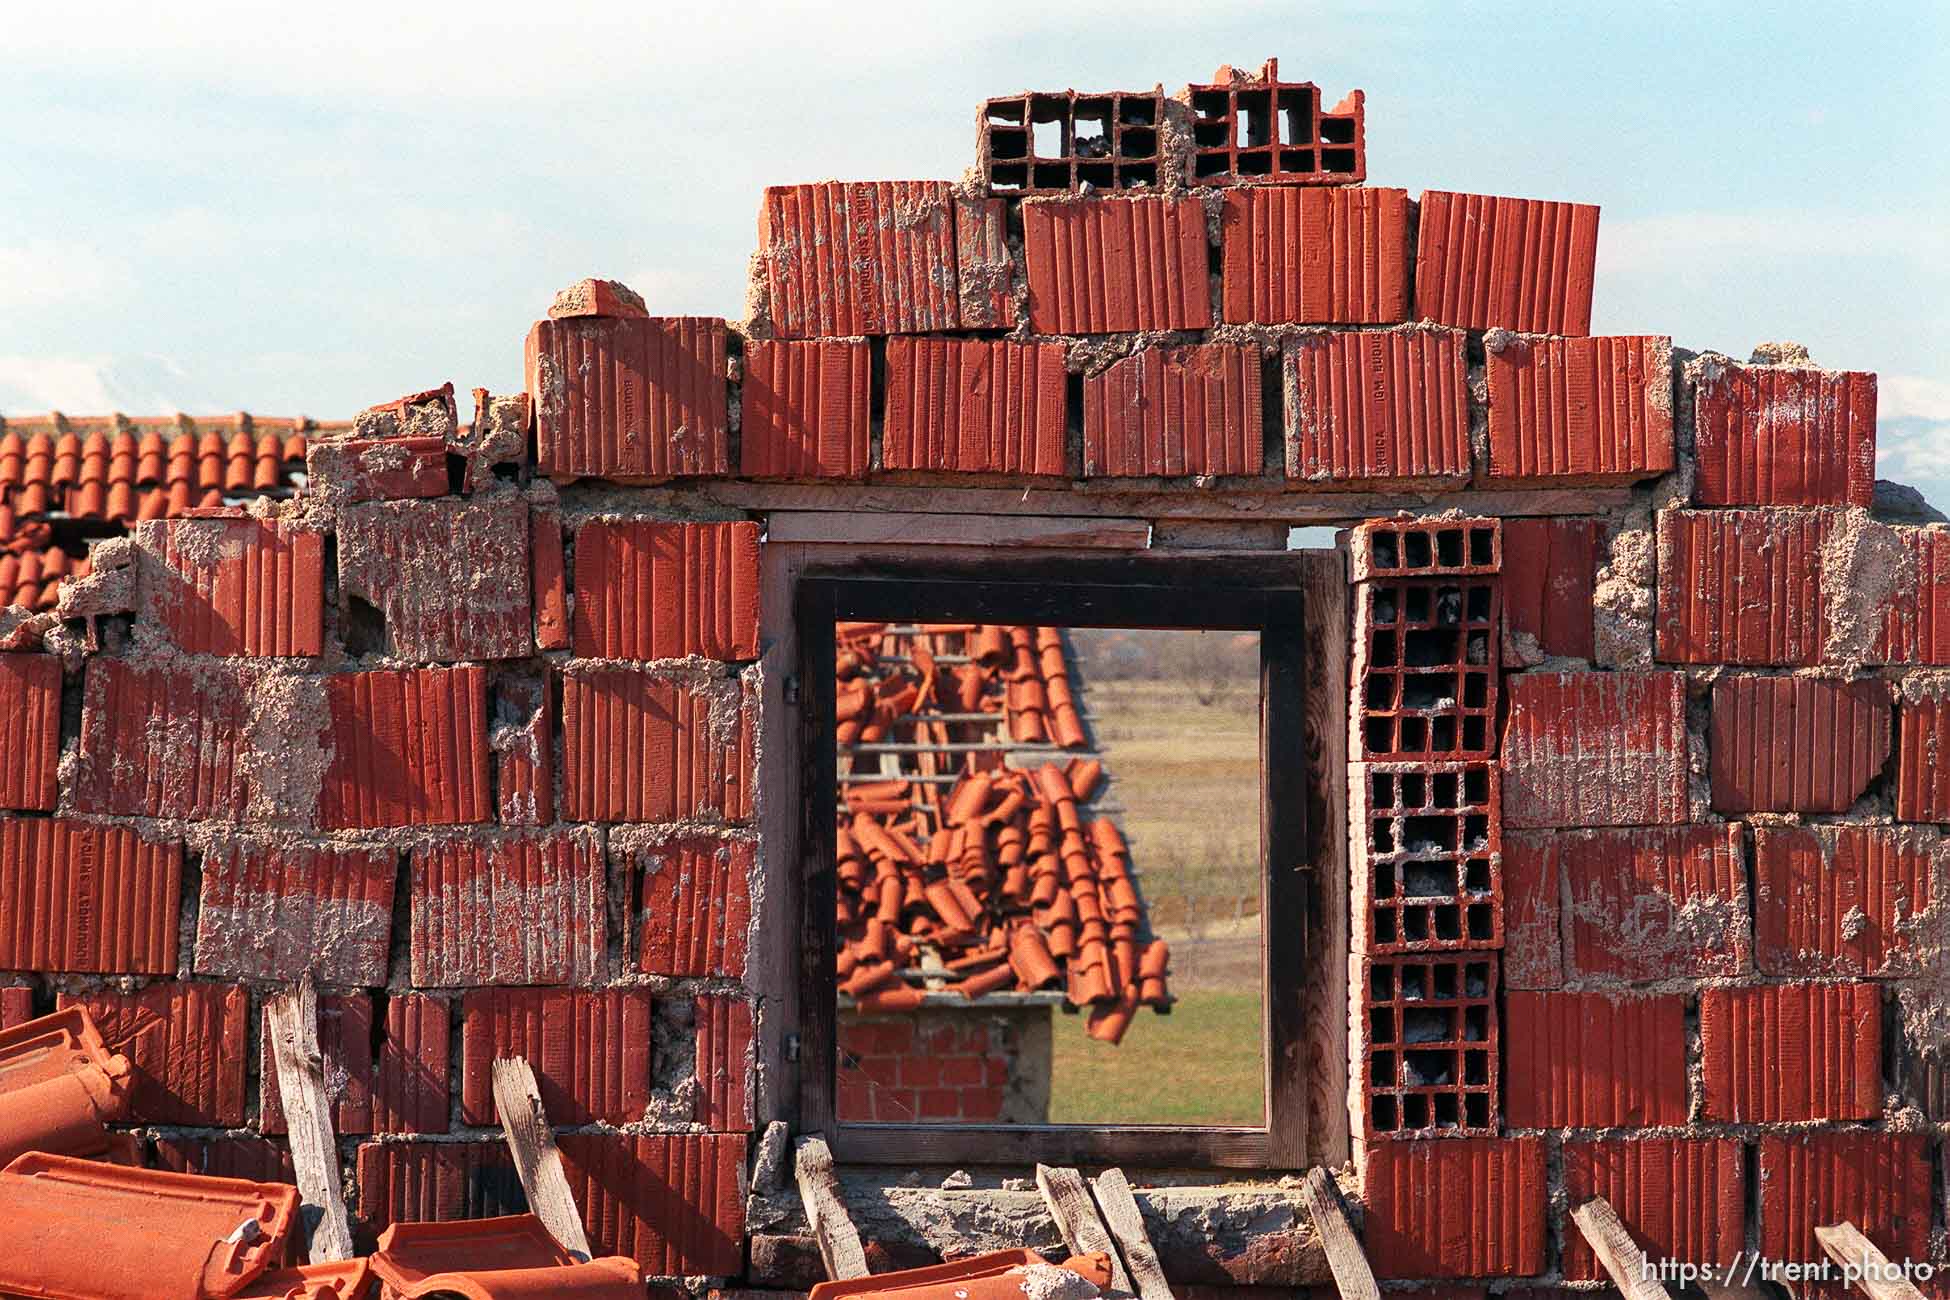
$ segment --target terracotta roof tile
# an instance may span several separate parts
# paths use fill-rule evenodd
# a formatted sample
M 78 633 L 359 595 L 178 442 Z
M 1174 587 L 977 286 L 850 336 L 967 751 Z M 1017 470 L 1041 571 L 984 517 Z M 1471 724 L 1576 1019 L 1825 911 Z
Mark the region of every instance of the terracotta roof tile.
M 121 1117 L 130 1070 L 128 1059 L 109 1053 L 94 1023 L 83 1009 L 73 1008 L 0 1031 L 0 1169 L 27 1151 L 91 1156 L 107 1150 L 111 1142 L 104 1124 Z
M 300 1209 L 296 1188 L 124 1168 L 68 1157 L 35 1153 L 22 1157 L 0 1175 L 0 1222 L 34 1224 L 31 1240 L 0 1254 L 0 1290 L 43 1296 L 87 1296 L 102 1300 L 197 1300 L 237 1296 L 283 1254 Z M 238 1231 L 246 1221 L 258 1224 L 255 1234 Z

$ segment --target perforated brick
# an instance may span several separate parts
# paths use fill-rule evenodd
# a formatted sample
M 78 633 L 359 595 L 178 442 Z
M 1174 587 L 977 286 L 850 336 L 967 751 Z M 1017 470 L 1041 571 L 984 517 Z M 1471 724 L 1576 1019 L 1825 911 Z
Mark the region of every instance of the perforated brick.
M 1370 958 L 1365 965 L 1365 1027 L 1361 1067 L 1366 1107 L 1366 1131 L 1373 1136 L 1390 1135 L 1495 1133 L 1498 1122 L 1499 1042 L 1497 1004 L 1497 955 L 1481 954 Z
M 1357 856 L 1358 906 L 1365 908 L 1361 926 L 1367 951 L 1377 954 L 1491 949 L 1502 945 L 1502 916 L 1498 782 L 1493 764 L 1364 764 L 1351 764 L 1353 806 L 1360 837 Z
M 1154 189 L 1161 185 L 1163 154 L 1160 139 L 1165 109 L 1161 87 L 1146 91 L 1084 93 L 1073 90 L 1015 95 L 985 100 L 980 113 L 979 156 L 993 192 L 1037 194 L 1064 193 L 1085 188 L 1101 190 Z
M 1268 59 L 1257 76 L 1222 67 L 1211 83 L 1188 85 L 1185 97 L 1191 113 L 1192 144 L 1191 177 L 1194 184 L 1343 185 L 1363 179 L 1366 173 L 1364 93 L 1354 89 L 1330 109 L 1323 109 L 1319 88 L 1312 82 L 1282 82 L 1277 59 Z
M 1365 759 L 1391 761 L 1435 761 L 1490 757 L 1494 750 L 1501 639 L 1497 582 L 1492 576 L 1445 580 L 1408 579 L 1366 582 L 1356 588 L 1356 752 Z

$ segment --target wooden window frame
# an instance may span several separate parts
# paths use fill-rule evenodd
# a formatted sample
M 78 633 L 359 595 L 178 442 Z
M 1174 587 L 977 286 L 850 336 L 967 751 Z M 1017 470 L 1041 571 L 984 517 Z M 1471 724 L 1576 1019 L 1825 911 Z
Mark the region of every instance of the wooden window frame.
M 1081 1163 L 1166 1167 L 1299 1168 L 1344 1146 L 1345 1136 L 1321 1100 L 1346 1097 L 1345 1056 L 1331 1049 L 1333 1026 L 1344 1027 L 1346 1007 L 1316 976 L 1346 954 L 1332 952 L 1332 907 L 1344 894 L 1338 885 L 1321 890 L 1320 871 L 1344 871 L 1345 825 L 1332 825 L 1345 801 L 1324 785 L 1345 780 L 1345 678 L 1339 653 L 1320 654 L 1322 644 L 1345 645 L 1338 590 L 1313 578 L 1297 556 L 1037 558 L 999 552 L 978 560 L 913 561 L 878 558 L 807 569 L 792 590 L 800 706 L 802 924 L 800 941 L 797 1130 L 824 1134 L 838 1161 L 870 1165 Z M 1064 626 L 1238 630 L 1258 633 L 1261 659 L 1262 1008 L 1265 1127 L 840 1123 L 837 1116 L 836 873 L 835 626 L 854 621 L 963 621 Z M 1341 1077 L 1309 1081 L 1310 1055 Z M 1318 626 L 1309 626 L 1309 610 L 1331 604 Z M 1310 1154 L 1309 1109 L 1317 1127 Z

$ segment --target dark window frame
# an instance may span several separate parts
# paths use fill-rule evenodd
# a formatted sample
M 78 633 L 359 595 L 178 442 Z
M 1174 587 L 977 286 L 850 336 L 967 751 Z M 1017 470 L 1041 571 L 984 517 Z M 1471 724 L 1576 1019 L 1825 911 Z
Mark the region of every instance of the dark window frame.
M 980 561 L 865 560 L 811 570 L 798 579 L 793 596 L 801 702 L 803 914 L 799 956 L 800 991 L 798 1131 L 825 1135 L 838 1161 L 861 1164 L 1026 1164 L 1034 1162 L 1285 1169 L 1307 1165 L 1310 1092 L 1307 998 L 1326 991 L 1308 988 L 1309 946 L 1324 934 L 1311 871 L 1309 808 L 1317 819 L 1324 805 L 1315 755 L 1324 694 L 1336 689 L 1307 657 L 1309 638 L 1344 636 L 1338 626 L 1309 627 L 1303 574 L 1295 556 L 1206 557 L 1027 558 L 1017 551 Z M 1091 627 L 1140 627 L 1253 631 L 1259 635 L 1261 662 L 1262 1017 L 1265 1127 L 839 1123 L 836 1111 L 837 1072 L 835 807 L 838 765 L 833 742 L 837 621 L 963 621 Z

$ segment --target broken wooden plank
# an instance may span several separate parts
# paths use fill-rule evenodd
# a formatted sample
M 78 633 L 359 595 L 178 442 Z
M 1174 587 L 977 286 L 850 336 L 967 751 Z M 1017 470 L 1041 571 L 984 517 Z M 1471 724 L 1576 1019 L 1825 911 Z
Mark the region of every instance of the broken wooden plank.
M 1572 1210 L 1572 1218 L 1599 1261 L 1626 1300 L 1671 1300 L 1670 1294 L 1657 1279 L 1644 1252 L 1633 1239 L 1609 1202 L 1604 1197 L 1594 1197 Z
M 1317 1166 L 1309 1170 L 1301 1185 L 1301 1196 L 1319 1236 L 1341 1300 L 1380 1300 L 1379 1288 L 1362 1246 L 1347 1217 L 1334 1180 L 1324 1168 Z
M 1127 1180 L 1121 1169 L 1111 1168 L 1098 1176 L 1091 1185 L 1101 1219 L 1115 1239 L 1134 1290 L 1141 1300 L 1175 1300 Z
M 1922 1293 L 1907 1277 L 1902 1269 L 1895 1265 L 1852 1223 L 1845 1221 L 1834 1225 L 1816 1226 L 1815 1234 L 1825 1253 L 1845 1271 L 1845 1281 L 1852 1281 L 1874 1300 L 1924 1300 Z
M 354 1259 L 355 1251 L 340 1179 L 340 1160 L 319 1042 L 316 987 L 308 974 L 294 990 L 271 996 L 266 1005 L 266 1016 L 295 1175 L 304 1207 L 318 1213 L 311 1226 L 308 1257 L 313 1264 Z
M 930 513 L 862 513 L 778 511 L 768 517 L 766 531 L 767 541 L 858 545 L 907 544 L 938 546 L 984 546 L 1005 545 L 1048 548 L 1145 549 L 1150 542 L 1151 524 L 1136 518 L 1057 518 L 1037 516 L 1000 517 L 980 514 Z
M 1096 1207 L 1080 1173 L 1075 1168 L 1056 1168 L 1038 1164 L 1036 1168 L 1036 1183 L 1067 1247 L 1074 1254 L 1105 1253 L 1110 1259 L 1112 1290 L 1127 1293 L 1132 1291 L 1131 1280 L 1109 1231 L 1099 1217 Z
M 830 1280 L 844 1281 L 869 1275 L 861 1240 L 845 1207 L 828 1144 L 820 1137 L 807 1137 L 798 1144 L 794 1171 L 803 1207 Z
M 533 1070 L 523 1057 L 496 1059 L 490 1067 L 494 1100 L 519 1178 L 531 1210 L 563 1248 L 585 1262 L 593 1255 L 579 1208 L 576 1204 L 540 1096 Z

